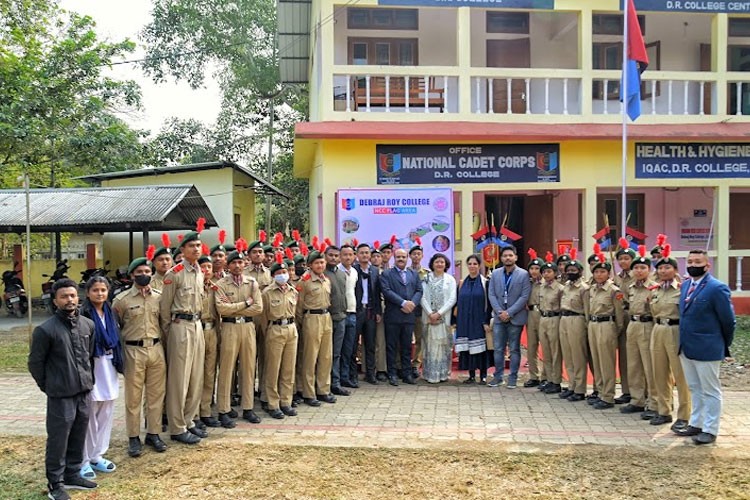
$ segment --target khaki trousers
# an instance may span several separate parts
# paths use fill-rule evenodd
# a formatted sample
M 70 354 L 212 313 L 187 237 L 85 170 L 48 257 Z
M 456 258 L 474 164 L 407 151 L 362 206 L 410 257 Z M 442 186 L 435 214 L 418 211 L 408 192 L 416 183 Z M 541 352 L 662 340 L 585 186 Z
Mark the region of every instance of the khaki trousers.
M 194 426 L 192 419 L 198 414 L 203 382 L 204 353 L 205 347 L 201 322 L 182 320 L 175 320 L 170 324 L 168 340 L 167 413 L 170 435 L 182 434 L 189 428 Z
M 678 402 L 677 419 L 689 420 L 691 410 L 691 398 L 678 354 L 679 344 L 679 325 L 665 325 L 655 324 L 651 334 L 651 357 L 653 369 L 654 385 L 654 397 L 656 401 L 656 409 L 660 415 L 672 415 L 673 407 L 673 387 L 677 385 L 678 395 Z
M 631 390 L 629 382 L 627 343 L 627 328 L 629 324 L 629 317 L 626 313 L 624 320 L 624 330 L 618 337 L 617 355 L 618 361 L 618 367 L 620 375 L 622 394 L 631 394 Z
M 303 318 L 303 397 L 312 399 L 319 395 L 325 395 L 330 394 L 332 359 L 333 355 L 332 336 L 332 320 L 330 314 L 316 314 L 306 313 Z
M 234 369 L 239 359 L 239 383 L 241 394 L 241 406 L 243 410 L 253 409 L 256 353 L 256 346 L 255 325 L 250 322 L 238 324 L 230 323 L 223 323 L 221 332 L 220 357 L 217 398 L 217 408 L 219 413 L 228 413 L 231 409 L 231 400 L 232 382 Z
M 145 389 L 145 409 L 148 428 L 147 432 L 151 434 L 159 434 L 161 430 L 161 420 L 166 387 L 166 365 L 163 348 L 160 343 L 150 347 L 143 347 L 123 345 L 124 375 L 125 407 L 126 430 L 128 437 L 138 437 L 140 432 L 141 412 L 141 404 L 144 399 L 144 387 Z
M 539 325 L 539 339 L 542 347 L 543 357 L 543 372 L 549 382 L 556 384 L 560 384 L 562 379 L 562 361 L 563 359 L 559 333 L 560 325 L 560 316 L 555 317 L 541 317 Z
M 216 379 L 217 365 L 218 342 L 216 329 L 214 325 L 209 328 L 204 330 L 204 341 L 205 345 L 204 366 L 204 375 L 199 415 L 201 417 L 210 417 L 212 413 L 211 405 L 214 393 Z
M 376 353 L 376 371 L 385 373 L 387 370 L 387 353 L 385 337 L 385 328 L 384 321 L 382 321 L 376 325 L 376 345 L 375 349 Z
M 599 396 L 603 401 L 614 404 L 614 398 L 616 382 L 616 363 L 617 357 L 618 335 L 617 328 L 614 322 L 608 321 L 606 322 L 589 322 L 588 327 L 588 333 L 589 343 L 591 347 L 592 357 L 595 369 L 594 373 L 596 384 L 599 389 Z
M 411 365 L 414 368 L 420 368 L 422 364 L 423 346 L 423 334 L 425 327 L 421 313 L 415 317 L 414 331 L 413 329 L 415 347 Z
M 298 332 L 296 353 L 295 374 L 295 392 L 302 393 L 304 386 L 304 381 L 303 358 L 304 353 L 303 346 L 303 341 L 304 335 L 301 323 L 296 322 L 297 332 Z
M 586 324 L 583 316 L 563 316 L 560 320 L 560 341 L 562 349 L 564 362 L 568 377 L 568 388 L 578 394 L 585 394 L 587 386 L 587 353 L 588 345 Z
M 528 312 L 528 318 L 526 327 L 527 335 L 527 357 L 529 372 L 529 378 L 533 380 L 547 380 L 547 376 L 543 363 L 539 362 L 538 352 L 540 343 L 540 334 L 539 334 L 541 314 L 538 310 L 532 310 Z
M 289 325 L 269 325 L 266 332 L 265 347 L 265 372 L 264 377 L 265 385 L 264 392 L 270 409 L 277 409 L 281 406 L 290 407 L 294 390 L 295 370 L 295 365 L 297 354 L 297 340 L 298 336 L 295 324 Z
M 256 373 L 258 381 L 258 390 L 262 392 L 264 388 L 264 378 L 265 352 L 265 336 L 266 326 L 262 324 L 261 317 L 258 317 L 257 321 L 255 321 L 255 333 L 257 357 Z M 265 401 L 264 395 L 261 393 L 261 400 Z M 255 380 L 253 380 L 253 389 L 255 386 Z
M 627 345 L 628 379 L 630 384 L 631 404 L 651 409 L 655 409 L 654 390 L 654 382 L 650 346 L 653 322 L 639 322 L 631 321 L 628 326 L 627 333 Z

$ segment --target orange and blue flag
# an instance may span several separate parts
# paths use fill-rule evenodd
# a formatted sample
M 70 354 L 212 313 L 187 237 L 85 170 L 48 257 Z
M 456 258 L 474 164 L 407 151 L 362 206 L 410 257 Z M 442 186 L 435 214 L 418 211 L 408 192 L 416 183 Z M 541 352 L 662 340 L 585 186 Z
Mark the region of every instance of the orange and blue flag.
M 626 111 L 631 120 L 635 121 L 641 115 L 641 75 L 647 68 L 649 61 L 647 52 L 638 20 L 633 0 L 625 0 L 627 4 L 628 28 L 627 57 L 623 70 L 620 101 L 626 103 Z M 627 96 L 623 100 L 622 89 L 626 87 Z

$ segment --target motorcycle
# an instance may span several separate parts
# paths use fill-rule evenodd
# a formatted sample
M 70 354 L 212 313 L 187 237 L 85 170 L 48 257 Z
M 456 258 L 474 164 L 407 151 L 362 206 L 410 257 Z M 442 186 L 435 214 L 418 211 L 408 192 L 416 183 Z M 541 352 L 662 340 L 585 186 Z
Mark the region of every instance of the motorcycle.
M 68 278 L 67 273 L 70 267 L 67 263 L 67 259 L 57 262 L 55 271 L 51 276 L 47 274 L 41 274 L 48 280 L 42 283 L 42 302 L 46 311 L 50 314 L 54 313 L 56 309 L 53 302 L 53 298 L 51 292 L 52 285 L 58 280 L 64 278 Z
M 3 273 L 2 278 L 4 285 L 4 294 L 3 296 L 8 313 L 8 316 L 12 314 L 21 319 L 28 311 L 28 301 L 22 280 L 17 276 L 22 271 L 8 270 Z M 14 261 L 14 269 L 17 267 L 18 263 Z
M 111 270 L 106 268 L 110 263 L 109 259 L 104 263 L 104 267 L 98 268 L 91 268 L 81 272 L 82 277 L 79 283 L 79 297 L 85 297 L 85 288 L 86 284 L 91 278 L 99 276 L 104 277 L 110 282 L 110 289 L 111 287 L 111 279 L 107 276 Z
M 115 278 L 111 280 L 111 289 L 109 298 L 110 302 L 120 293 L 132 287 L 132 282 L 129 277 L 127 273 L 127 268 L 118 268 L 115 272 Z

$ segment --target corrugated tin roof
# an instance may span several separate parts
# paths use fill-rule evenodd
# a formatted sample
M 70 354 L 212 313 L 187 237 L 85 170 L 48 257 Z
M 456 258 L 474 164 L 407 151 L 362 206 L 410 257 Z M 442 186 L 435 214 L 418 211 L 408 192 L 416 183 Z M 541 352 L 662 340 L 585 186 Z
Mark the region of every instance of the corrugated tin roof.
M 156 185 L 137 187 L 49 189 L 30 189 L 30 209 L 31 229 L 35 232 L 122 232 L 152 230 L 173 230 L 193 228 L 198 217 L 206 217 L 206 227 L 216 227 L 216 220 L 197 189 L 191 185 Z M 0 190 L 0 232 L 25 232 L 26 222 L 26 196 L 24 190 Z

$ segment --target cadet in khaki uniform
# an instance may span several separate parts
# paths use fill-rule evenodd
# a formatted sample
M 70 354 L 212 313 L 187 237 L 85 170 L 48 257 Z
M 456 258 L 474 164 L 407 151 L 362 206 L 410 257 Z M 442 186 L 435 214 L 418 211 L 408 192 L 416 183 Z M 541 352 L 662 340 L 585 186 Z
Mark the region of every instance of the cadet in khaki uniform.
M 651 313 L 654 318 L 654 325 L 651 336 L 651 356 L 654 380 L 654 395 L 658 414 L 649 420 L 652 425 L 661 425 L 672 422 L 673 400 L 673 387 L 677 385 L 678 397 L 677 421 L 672 427 L 673 431 L 686 427 L 691 411 L 691 398 L 678 354 L 679 346 L 679 313 L 680 285 L 676 278 L 677 270 L 677 261 L 671 257 L 671 245 L 665 244 L 661 259 L 655 263 L 659 277 L 659 287 L 652 291 L 650 303 Z
M 239 358 L 239 373 L 241 396 L 242 417 L 252 423 L 260 423 L 260 418 L 253 412 L 256 362 L 256 327 L 253 320 L 263 312 L 263 306 L 260 288 L 254 278 L 244 274 L 244 243 L 241 239 L 236 245 L 237 249 L 226 256 L 229 275 L 217 282 L 216 299 L 216 308 L 221 320 L 220 364 L 217 403 L 220 424 L 228 429 L 235 426 L 230 416 L 232 380 L 236 363 Z
M 170 243 L 168 235 L 165 232 L 162 236 L 164 246 L 157 249 L 155 253 L 152 263 L 154 270 L 152 277 L 150 287 L 160 291 L 163 287 L 163 281 L 166 274 L 173 266 L 172 251 L 169 245 Z
M 280 262 L 281 253 L 277 253 L 277 262 L 270 267 L 274 282 L 263 291 L 263 321 L 266 325 L 266 343 L 265 386 L 264 393 L 267 398 L 268 412 L 271 417 L 281 420 L 285 416 L 296 416 L 298 412 L 291 406 L 294 389 L 294 380 L 298 333 L 295 322 L 298 293 L 289 283 L 288 263 Z
M 167 389 L 167 413 L 170 436 L 173 440 L 187 444 L 195 444 L 208 435 L 205 431 L 196 427 L 192 419 L 198 414 L 203 380 L 204 355 L 205 347 L 202 326 L 200 320 L 204 291 L 204 277 L 198 264 L 202 249 L 200 233 L 206 220 L 200 219 L 197 231 L 188 233 L 182 240 L 180 248 L 184 259 L 166 274 L 160 307 L 160 320 L 162 335 L 167 337 L 167 360 L 168 364 Z
M 204 255 L 198 260 L 205 279 L 204 286 L 205 292 L 201 312 L 201 320 L 203 328 L 205 346 L 204 363 L 204 375 L 199 412 L 200 422 L 195 425 L 204 425 L 210 427 L 219 427 L 220 423 L 212 414 L 211 405 L 214 393 L 217 369 L 218 330 L 217 317 L 215 306 L 215 291 L 219 288 L 210 280 L 214 273 L 214 265 L 208 256 Z
M 631 393 L 629 379 L 627 353 L 627 337 L 626 333 L 629 321 L 628 308 L 628 302 L 623 302 L 625 312 L 624 321 L 624 328 L 618 339 L 618 367 L 620 374 L 622 395 L 614 400 L 616 404 L 622 404 L 629 403 L 631 399 Z M 626 300 L 630 285 L 633 283 L 632 263 L 636 256 L 635 251 L 629 246 L 630 242 L 625 238 L 620 238 L 619 243 L 620 248 L 616 252 L 615 256 L 620 267 L 621 271 L 614 276 L 614 282 L 625 296 Z
M 539 312 L 540 316 L 539 331 L 540 342 L 542 346 L 544 369 L 548 382 L 542 391 L 547 394 L 554 394 L 561 393 L 562 369 L 562 351 L 560 341 L 560 328 L 561 300 L 564 287 L 556 278 L 557 271 L 556 267 L 552 262 L 552 255 L 548 251 L 548 260 L 542 264 L 541 271 L 543 280 L 539 292 Z
M 556 261 L 557 269 L 557 274 L 559 282 L 564 285 L 568 280 L 566 276 L 567 269 L 567 265 L 573 260 L 570 255 L 566 254 L 562 254 L 558 256 Z
M 418 304 L 414 312 L 416 316 L 414 328 L 414 340 L 415 344 L 414 353 L 414 357 L 411 364 L 412 368 L 412 376 L 415 380 L 419 378 L 419 371 L 422 365 L 423 347 L 423 332 L 425 328 L 421 313 L 422 309 Z M 423 257 L 423 248 L 421 245 L 421 240 L 417 238 L 416 245 L 411 247 L 408 254 L 411 261 L 411 267 L 418 276 L 420 281 L 424 281 L 429 273 L 429 269 L 424 268 L 420 265 Z
M 332 354 L 333 350 L 332 341 L 332 320 L 329 312 L 331 287 L 329 280 L 324 276 L 325 262 L 325 256 L 319 251 L 314 251 L 309 254 L 307 261 L 310 268 L 303 276 L 297 289 L 299 293 L 296 314 L 302 324 L 303 340 L 303 371 L 304 377 L 303 394 L 304 402 L 310 406 L 320 406 L 321 402 L 335 403 L 336 399 L 330 392 L 331 382 Z
M 541 318 L 539 305 L 541 284 L 542 280 L 541 275 L 541 268 L 543 261 L 537 256 L 537 252 L 532 248 L 527 251 L 531 259 L 527 268 L 529 273 L 531 285 L 531 291 L 527 302 L 528 314 L 528 318 L 526 326 L 527 338 L 527 357 L 529 373 L 529 379 L 524 383 L 524 387 L 529 388 L 538 386 L 542 383 L 546 385 L 547 380 L 543 364 L 539 359 L 538 352 L 540 343 L 539 330 L 540 318 Z
M 302 368 L 303 360 L 303 341 L 302 326 L 299 318 L 295 317 L 295 322 L 298 334 L 297 345 L 295 369 L 295 392 L 293 398 L 292 405 L 296 406 L 303 401 L 302 394 L 304 383 L 304 377 Z M 294 257 L 294 277 L 290 279 L 289 284 L 296 290 L 300 283 L 303 275 L 306 271 L 306 258 L 308 250 L 305 244 L 302 253 Z
M 576 259 L 576 249 L 572 249 L 570 257 L 565 268 L 567 280 L 564 285 L 560 303 L 561 313 L 559 336 L 566 370 L 569 379 L 568 388 L 559 394 L 559 398 L 574 402 L 584 400 L 587 386 L 587 353 L 588 345 L 586 319 L 586 310 L 587 304 L 585 298 L 588 288 L 581 276 L 583 269 L 583 264 Z
M 588 339 L 591 347 L 595 370 L 594 374 L 600 391 L 598 400 L 592 405 L 596 409 L 605 409 L 614 407 L 614 400 L 616 381 L 616 365 L 618 337 L 624 326 L 623 294 L 610 278 L 611 264 L 607 262 L 603 253 L 598 253 L 599 262 L 593 266 L 595 284 L 588 289 Z
M 134 283 L 133 287 L 117 295 L 112 305 L 120 324 L 123 347 L 126 432 L 129 438 L 128 453 L 131 457 L 141 456 L 142 450 L 140 435 L 141 407 L 145 387 L 147 431 L 145 442 L 159 452 L 165 451 L 167 447 L 160 437 L 162 411 L 166 388 L 166 363 L 161 338 L 159 312 L 161 293 L 150 286 L 151 276 L 151 259 L 139 258 L 132 261 L 127 270 Z
M 266 239 L 265 231 L 260 231 L 260 239 L 250 243 L 247 250 L 250 260 L 250 264 L 245 267 L 244 273 L 248 276 L 252 277 L 257 283 L 261 293 L 272 281 L 269 269 L 264 265 L 265 259 L 265 253 L 263 248 L 263 244 Z M 263 386 L 264 354 L 264 341 L 265 325 L 260 324 L 260 316 L 255 329 L 257 344 L 257 374 L 259 391 L 262 392 Z

